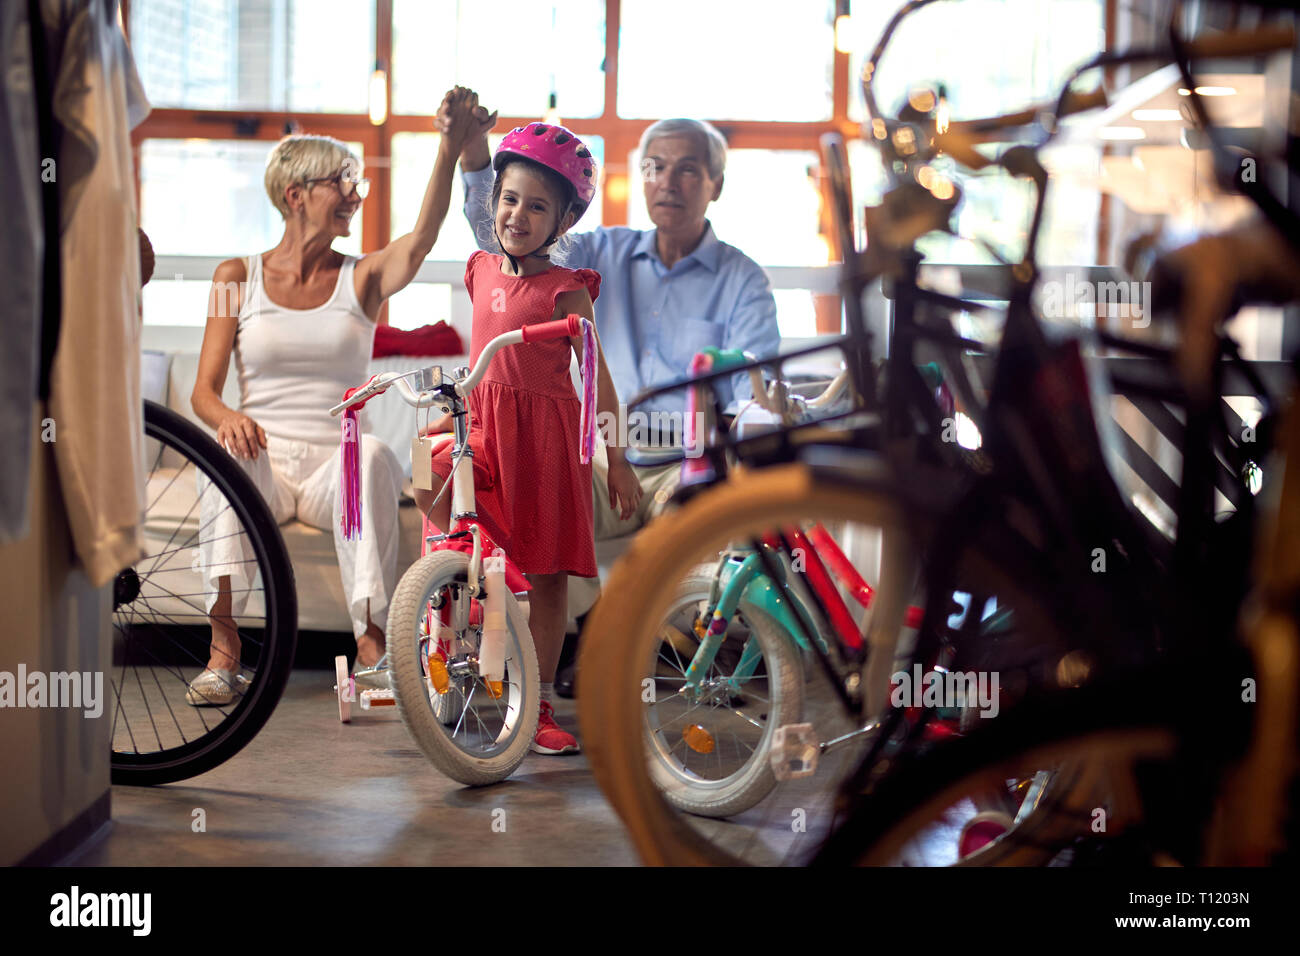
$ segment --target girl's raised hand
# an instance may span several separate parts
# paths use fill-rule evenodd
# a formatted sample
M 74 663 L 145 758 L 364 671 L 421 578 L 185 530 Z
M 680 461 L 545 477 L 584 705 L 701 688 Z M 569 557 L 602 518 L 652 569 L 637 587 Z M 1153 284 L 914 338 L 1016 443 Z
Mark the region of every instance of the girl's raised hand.
M 452 138 L 459 146 L 476 136 L 485 135 L 494 126 L 498 115 L 496 111 L 490 112 L 478 104 L 478 94 L 468 88 L 456 87 L 445 95 L 434 120 L 435 130 Z
M 451 103 L 455 100 L 456 92 L 461 87 L 453 87 L 442 95 L 442 103 L 438 103 L 438 112 L 433 114 L 433 129 L 441 133 L 446 133 L 447 127 L 451 125 Z

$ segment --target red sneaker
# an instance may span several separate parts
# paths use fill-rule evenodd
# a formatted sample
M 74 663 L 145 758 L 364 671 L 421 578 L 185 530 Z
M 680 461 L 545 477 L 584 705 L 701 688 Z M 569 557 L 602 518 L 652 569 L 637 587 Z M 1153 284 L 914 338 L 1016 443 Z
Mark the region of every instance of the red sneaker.
M 559 727 L 554 718 L 552 705 L 548 702 L 541 701 L 538 726 L 531 748 L 534 752 L 549 755 L 571 754 L 579 752 L 579 745 L 575 737 Z

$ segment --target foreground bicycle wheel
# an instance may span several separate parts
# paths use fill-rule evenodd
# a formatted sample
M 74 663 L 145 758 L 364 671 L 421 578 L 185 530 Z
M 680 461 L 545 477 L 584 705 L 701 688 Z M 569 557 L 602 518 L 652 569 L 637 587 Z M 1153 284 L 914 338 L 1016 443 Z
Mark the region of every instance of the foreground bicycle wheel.
M 873 551 L 877 535 L 903 535 L 901 515 L 892 496 L 859 488 L 820 486 L 805 465 L 785 465 L 735 476 L 726 484 L 699 494 L 678 510 L 658 518 L 639 534 L 613 571 L 583 633 L 578 716 L 594 776 L 627 826 L 644 861 L 654 864 L 746 863 L 763 865 L 806 862 L 832 824 L 834 798 L 841 776 L 853 767 L 865 737 L 826 754 L 815 776 L 781 781 L 754 806 L 727 819 L 709 819 L 684 811 L 665 757 L 667 740 L 653 716 L 658 702 L 645 700 L 647 662 L 674 656 L 664 649 L 665 627 L 682 609 L 700 563 L 715 561 L 720 550 L 783 525 L 819 519 L 841 540 L 858 539 L 864 552 Z M 799 673 L 806 715 L 825 742 L 860 729 L 840 704 L 820 667 L 778 664 L 779 671 Z M 911 590 L 911 569 L 885 564 L 877 585 L 877 616 L 887 607 L 896 608 L 899 621 Z M 738 718 L 758 718 L 744 700 Z M 726 779 L 725 761 L 711 771 Z M 894 646 L 880 650 L 892 660 Z M 767 666 L 781 659 L 774 650 Z M 748 622 L 761 633 L 765 629 L 755 621 Z
M 144 412 L 148 469 L 143 534 L 146 556 L 118 574 L 114 584 L 112 685 L 112 781 L 119 784 L 160 784 L 188 778 L 215 767 L 240 750 L 264 725 L 287 683 L 296 645 L 297 607 L 292 568 L 280 532 L 257 489 L 229 454 L 196 425 L 162 406 L 146 400 Z M 240 640 L 242 667 L 225 703 L 193 707 L 185 700 L 190 683 L 206 671 L 218 599 L 224 579 L 232 613 L 216 618 Z
M 387 628 L 387 646 L 391 664 L 391 680 L 399 715 L 419 747 L 440 771 L 465 785 L 478 786 L 497 782 L 511 775 L 530 750 L 538 722 L 540 685 L 536 654 L 528 634 L 515 626 L 519 610 L 513 594 L 505 594 L 506 601 L 516 606 L 508 616 L 504 681 L 495 689 L 478 674 L 482 616 L 478 598 L 470 596 L 467 588 L 469 557 L 461 552 L 439 551 L 423 556 L 403 575 L 392 600 Z M 439 649 L 437 627 L 429 624 L 445 615 L 451 634 L 448 646 Z

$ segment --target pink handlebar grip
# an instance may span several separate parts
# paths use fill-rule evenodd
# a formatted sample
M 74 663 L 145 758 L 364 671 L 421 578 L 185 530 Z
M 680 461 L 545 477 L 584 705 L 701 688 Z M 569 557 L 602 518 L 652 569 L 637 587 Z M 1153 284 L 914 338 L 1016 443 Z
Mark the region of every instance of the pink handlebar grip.
M 528 343 L 563 337 L 571 337 L 581 334 L 583 317 L 576 314 L 570 314 L 564 319 L 524 326 L 521 331 L 523 342 Z

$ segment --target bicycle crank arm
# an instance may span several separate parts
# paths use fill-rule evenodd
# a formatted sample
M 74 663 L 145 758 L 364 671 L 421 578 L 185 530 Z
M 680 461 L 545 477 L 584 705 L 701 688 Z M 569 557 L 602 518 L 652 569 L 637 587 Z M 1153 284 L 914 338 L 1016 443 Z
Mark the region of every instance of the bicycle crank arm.
M 879 720 L 872 720 L 860 728 L 819 744 L 819 753 L 824 755 L 842 747 L 848 743 L 873 734 L 880 728 L 881 724 Z

